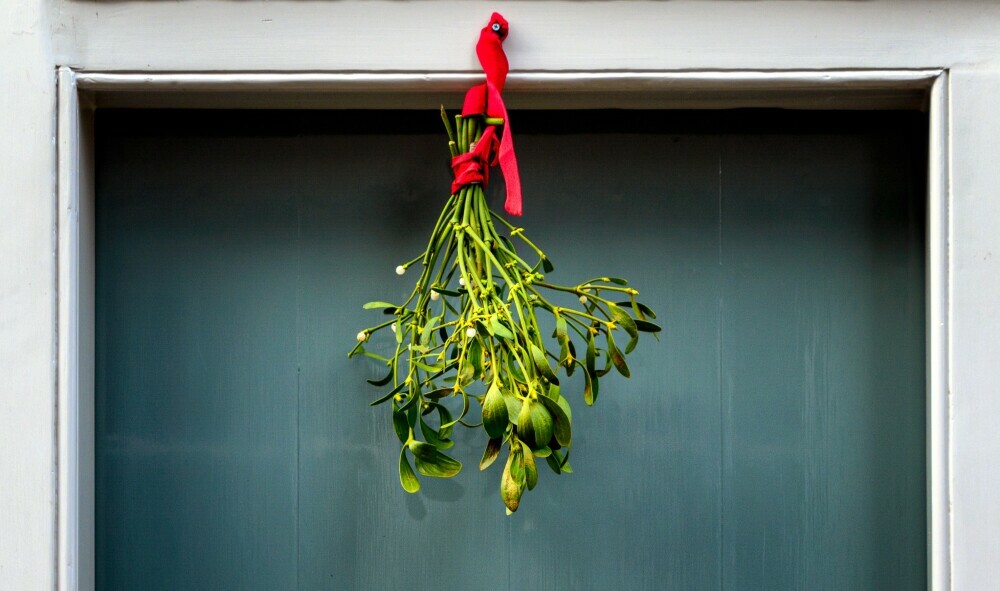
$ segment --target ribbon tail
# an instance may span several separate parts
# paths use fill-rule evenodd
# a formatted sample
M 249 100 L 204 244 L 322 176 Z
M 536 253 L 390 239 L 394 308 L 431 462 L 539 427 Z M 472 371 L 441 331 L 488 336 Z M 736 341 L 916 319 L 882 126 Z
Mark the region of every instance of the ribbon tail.
M 500 115 L 504 121 L 503 131 L 497 157 L 500 167 L 505 179 L 507 192 L 505 204 L 505 209 L 510 215 L 521 216 L 523 211 L 520 179 L 510 126 L 509 118 L 503 101 L 499 93 L 491 83 L 489 89 L 491 94 L 489 104 L 499 107 Z

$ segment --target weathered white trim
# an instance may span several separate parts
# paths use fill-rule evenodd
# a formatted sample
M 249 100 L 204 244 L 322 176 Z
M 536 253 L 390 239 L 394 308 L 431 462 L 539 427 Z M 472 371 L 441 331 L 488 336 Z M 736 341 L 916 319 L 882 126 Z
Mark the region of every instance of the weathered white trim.
M 948 73 L 944 72 L 936 79 L 931 91 L 929 114 L 926 288 L 927 292 L 927 393 L 928 587 L 934 591 L 951 589 L 951 494 L 949 473 L 951 416 L 949 370 L 950 266 L 950 202 Z
M 91 175 L 89 114 L 82 105 L 75 74 L 71 69 L 63 67 L 58 70 L 57 140 L 57 319 L 56 331 L 58 367 L 57 394 L 57 444 L 58 448 L 57 493 L 57 577 L 59 591 L 89 590 L 93 588 L 94 532 L 93 526 L 94 496 L 94 414 L 94 241 L 95 237 L 93 192 L 89 181 Z
M 928 88 L 941 73 L 941 68 L 926 69 L 876 70 L 707 71 L 589 72 L 511 71 L 507 78 L 506 89 L 517 92 L 572 90 L 580 92 L 626 92 L 642 90 L 704 91 L 722 88 L 732 90 L 763 88 L 778 90 L 827 86 L 900 90 L 908 88 Z M 95 90 L 136 91 L 154 88 L 161 91 L 189 92 L 199 90 L 234 91 L 249 87 L 271 91 L 412 91 L 419 90 L 436 91 L 463 90 L 482 81 L 482 72 L 292 72 L 270 73 L 248 72 L 138 72 L 132 73 L 79 71 L 76 75 L 79 88 Z
M 93 506 L 92 502 L 93 472 L 93 300 L 94 196 L 89 181 L 92 164 L 88 157 L 93 132 L 85 123 L 91 106 L 81 106 L 81 93 L 106 94 L 138 93 L 138 105 L 166 93 L 217 92 L 220 104 L 244 91 L 259 93 L 346 93 L 366 91 L 398 93 L 454 91 L 481 79 L 463 72 L 409 73 L 337 73 L 315 72 L 263 73 L 125 73 L 77 72 L 61 67 L 59 74 L 59 325 L 59 550 L 58 570 L 60 591 L 93 589 Z M 860 86 L 896 94 L 930 89 L 927 294 L 928 524 L 928 586 L 931 591 L 951 591 L 952 523 L 950 500 L 950 311 L 950 157 L 948 73 L 939 69 L 835 71 L 575 72 L 524 72 L 511 74 L 510 89 L 527 95 L 549 91 L 567 91 L 591 96 L 606 107 L 617 106 L 622 94 L 639 91 L 660 94 L 726 91 L 715 98 L 717 107 L 729 102 L 740 104 L 738 90 L 766 90 L 775 106 L 782 106 L 782 98 L 797 94 L 855 92 Z
M 529 70 L 675 70 L 816 69 L 944 67 L 997 61 L 999 45 L 1000 3 L 981 0 L 926 0 L 726 1 L 505 2 L 422 0 L 418 2 L 383 0 L 316 2 L 285 0 L 246 3 L 227 0 L 191 0 L 183 2 L 99 2 L 75 0 L 49 0 L 57 63 L 99 71 L 285 71 L 476 70 L 474 43 L 491 11 L 500 10 L 512 25 L 504 48 L 515 68 Z

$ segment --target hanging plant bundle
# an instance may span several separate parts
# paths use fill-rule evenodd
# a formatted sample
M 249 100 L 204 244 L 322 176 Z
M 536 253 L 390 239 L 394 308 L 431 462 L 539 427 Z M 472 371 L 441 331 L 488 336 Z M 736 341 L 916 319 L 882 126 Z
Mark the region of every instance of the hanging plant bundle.
M 387 390 L 372 405 L 390 404 L 393 428 L 400 442 L 399 473 L 402 488 L 413 494 L 421 487 L 416 473 L 430 477 L 453 477 L 463 466 L 445 452 L 454 445 L 452 436 L 456 426 L 484 430 L 487 439 L 479 468 L 484 471 L 506 452 L 499 489 L 508 514 L 517 510 L 523 493 L 536 487 L 541 459 L 557 474 L 572 472 L 568 459 L 573 436 L 571 407 L 558 377 L 580 371 L 584 381 L 582 398 L 590 406 L 598 396 L 600 379 L 613 370 L 628 378 L 631 374 L 625 356 L 635 348 L 641 332 L 658 333 L 654 312 L 636 299 L 638 292 L 621 278 L 599 277 L 574 285 L 560 285 L 547 279 L 554 268 L 548 257 L 523 231 L 489 208 L 484 192 L 490 166 L 499 163 L 507 184 L 506 211 L 513 215 L 521 215 L 520 185 L 507 114 L 501 96 L 508 66 L 501 45 L 508 32 L 506 20 L 495 12 L 477 44 L 477 53 L 487 76 L 487 83 L 471 88 L 453 127 L 442 106 L 455 177 L 452 190 L 432 232 L 425 251 L 395 270 L 401 276 L 413 267 L 419 274 L 413 291 L 403 303 L 369 302 L 363 308 L 381 310 L 387 319 L 361 331 L 351 356 L 362 354 L 386 363 L 386 376 L 368 382 Z M 393 352 L 387 357 L 365 349 L 365 344 L 382 331 Z M 480 406 L 481 422 L 471 423 L 466 420 L 472 403 Z M 572 307 L 552 302 L 559 293 L 574 295 Z M 551 315 L 547 322 L 555 331 L 543 330 L 539 316 Z

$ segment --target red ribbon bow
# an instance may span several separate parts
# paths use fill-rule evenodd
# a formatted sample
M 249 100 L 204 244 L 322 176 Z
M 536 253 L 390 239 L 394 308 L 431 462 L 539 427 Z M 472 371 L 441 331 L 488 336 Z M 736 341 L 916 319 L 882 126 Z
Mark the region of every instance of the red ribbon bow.
M 503 133 L 498 143 L 494 132 L 495 126 L 489 126 L 473 150 L 454 158 L 452 164 L 455 175 L 452 191 L 475 182 L 487 183 L 489 166 L 499 163 L 506 182 L 505 210 L 510 214 L 518 216 L 522 215 L 522 201 L 519 174 L 511 136 L 509 118 L 501 95 L 509 68 L 502 44 L 508 33 L 508 22 L 499 14 L 494 12 L 489 22 L 482 30 L 476 48 L 476 52 L 487 79 L 486 83 L 472 87 L 466 94 L 462 113 L 463 117 L 476 115 L 503 119 Z

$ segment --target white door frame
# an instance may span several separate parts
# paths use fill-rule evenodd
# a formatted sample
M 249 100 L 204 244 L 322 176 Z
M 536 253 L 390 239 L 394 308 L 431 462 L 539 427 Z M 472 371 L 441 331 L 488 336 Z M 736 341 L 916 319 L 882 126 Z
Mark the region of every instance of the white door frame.
M 58 539 L 57 562 L 58 590 L 90 590 L 94 584 L 94 261 L 93 112 L 97 105 L 162 106 L 287 106 L 326 107 L 399 106 L 407 103 L 420 106 L 442 93 L 454 93 L 480 80 L 478 76 L 462 72 L 408 73 L 359 72 L 215 73 L 144 73 L 88 72 L 61 66 L 58 71 L 57 130 L 57 410 L 58 432 L 57 519 Z M 926 277 L 928 588 L 933 591 L 950 591 L 952 562 L 951 457 L 950 345 L 952 341 L 950 253 L 951 223 L 949 72 L 943 69 L 906 69 L 896 70 L 577 72 L 512 72 L 507 86 L 517 105 L 556 107 L 557 97 L 573 96 L 573 106 L 653 106 L 658 108 L 763 106 L 805 108 L 886 108 L 922 99 L 929 113 Z

